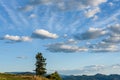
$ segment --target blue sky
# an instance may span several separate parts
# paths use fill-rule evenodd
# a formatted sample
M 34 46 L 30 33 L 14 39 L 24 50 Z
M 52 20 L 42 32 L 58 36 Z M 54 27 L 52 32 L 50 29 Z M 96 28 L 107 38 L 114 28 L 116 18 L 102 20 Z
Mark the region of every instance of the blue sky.
M 57 71 L 61 74 L 65 74 L 67 75 L 74 74 L 74 75 L 103 73 L 104 74 L 120 74 L 120 47 L 120 0 L 56 0 L 4 0 L 0 0 L 0 72 L 4 72 L 25 71 L 33 71 L 35 68 L 35 56 L 38 52 L 42 52 L 44 57 L 47 58 L 47 69 L 48 73 L 52 72 Z

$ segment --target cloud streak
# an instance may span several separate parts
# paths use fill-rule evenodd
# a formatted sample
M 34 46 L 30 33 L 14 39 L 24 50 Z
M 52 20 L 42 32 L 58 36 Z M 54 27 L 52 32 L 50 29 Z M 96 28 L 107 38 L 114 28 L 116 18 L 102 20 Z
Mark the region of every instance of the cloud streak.
M 24 56 L 19 56 L 15 58 L 19 59 L 26 59 L 28 57 Z
M 32 1 L 27 5 L 23 7 L 19 8 L 21 9 L 19 10 L 28 11 L 35 9 L 33 8 L 39 5 L 43 6 L 43 5 L 50 8 L 51 10 L 62 11 L 67 11 L 76 10 L 80 10 L 78 11 L 88 9 L 85 14 L 87 18 L 93 17 L 93 16 L 99 12 L 100 12 L 99 6 L 104 3 L 108 1 L 106 0 L 89 0 L 91 1 L 87 0 L 56 0 L 58 1 L 54 0 L 34 0 Z

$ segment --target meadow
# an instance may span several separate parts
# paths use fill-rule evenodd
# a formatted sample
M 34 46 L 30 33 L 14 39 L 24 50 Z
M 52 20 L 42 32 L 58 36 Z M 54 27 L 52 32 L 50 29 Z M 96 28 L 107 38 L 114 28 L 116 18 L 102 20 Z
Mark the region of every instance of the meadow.
M 0 73 L 0 80 L 49 80 L 47 78 L 34 76 L 32 75 L 18 75 L 10 74 Z

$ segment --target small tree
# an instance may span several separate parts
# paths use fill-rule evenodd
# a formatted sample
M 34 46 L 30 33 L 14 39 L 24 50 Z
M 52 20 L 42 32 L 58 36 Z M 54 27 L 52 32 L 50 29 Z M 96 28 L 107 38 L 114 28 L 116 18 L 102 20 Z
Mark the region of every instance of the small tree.
M 36 67 L 36 70 L 35 68 L 36 75 L 44 75 L 46 72 L 46 62 L 45 64 L 46 59 L 42 56 L 42 53 L 38 53 L 36 56 L 36 65 L 35 63 Z
M 55 72 L 47 76 L 48 79 L 53 80 L 62 80 L 62 79 L 58 73 L 59 72 Z

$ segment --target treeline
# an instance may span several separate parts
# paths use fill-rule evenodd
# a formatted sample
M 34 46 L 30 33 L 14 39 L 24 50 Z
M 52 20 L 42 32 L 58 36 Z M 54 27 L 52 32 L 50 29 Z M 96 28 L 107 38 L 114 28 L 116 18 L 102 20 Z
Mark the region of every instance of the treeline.
M 72 76 L 74 75 L 70 76 L 67 76 L 62 79 L 65 80 L 120 80 L 120 75 L 115 74 L 113 75 L 105 75 L 101 74 L 97 74 L 93 76 L 88 76 L 84 75 L 80 76 Z

